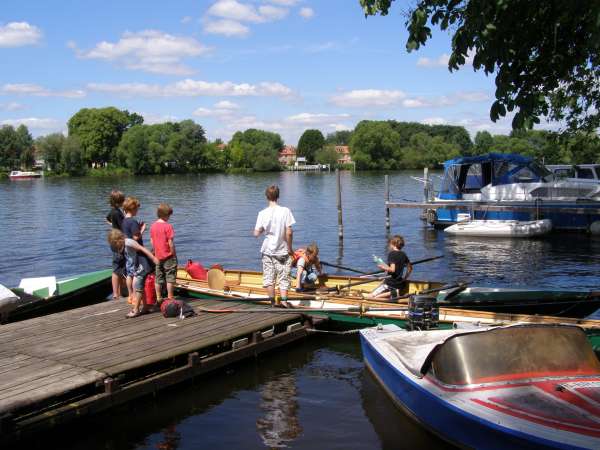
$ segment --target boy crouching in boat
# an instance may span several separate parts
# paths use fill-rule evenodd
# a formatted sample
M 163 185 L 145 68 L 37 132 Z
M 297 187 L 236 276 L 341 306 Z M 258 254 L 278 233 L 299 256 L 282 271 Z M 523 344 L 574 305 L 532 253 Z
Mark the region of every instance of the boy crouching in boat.
M 319 254 L 319 249 L 316 243 L 312 243 L 304 249 L 299 249 L 295 251 L 294 256 L 295 264 L 297 269 L 296 276 L 296 292 L 302 292 L 307 285 L 311 286 L 317 283 L 319 276 L 322 272 L 322 267 L 318 256 Z
M 402 236 L 396 235 L 388 239 L 388 248 L 389 250 L 387 264 L 384 263 L 378 264 L 378 267 L 387 274 L 389 275 L 380 285 L 366 297 L 370 299 L 385 300 L 392 298 L 398 297 L 399 289 L 403 288 L 413 269 L 412 265 L 406 254 L 401 250 L 404 246 L 404 240 Z M 406 275 L 404 273 L 406 267 Z
M 167 203 L 161 203 L 157 209 L 157 214 L 158 220 L 151 226 L 150 231 L 151 241 L 155 255 L 159 261 L 156 265 L 156 269 L 155 273 L 156 277 L 155 286 L 158 306 L 162 303 L 162 293 L 163 287 L 166 283 L 167 295 L 169 299 L 174 299 L 174 286 L 176 281 L 177 269 L 177 260 L 174 239 L 175 233 L 172 225 L 168 222 L 174 210 Z
M 132 309 L 127 315 L 128 318 L 136 317 L 146 312 L 144 300 L 144 286 L 146 277 L 152 270 L 149 263 L 151 260 L 155 265 L 160 261 L 147 249 L 133 239 L 127 238 L 121 230 L 112 229 L 108 236 L 108 241 L 112 249 L 116 252 L 125 253 L 129 261 L 130 259 L 133 269 L 133 278 L 132 286 L 135 293 Z

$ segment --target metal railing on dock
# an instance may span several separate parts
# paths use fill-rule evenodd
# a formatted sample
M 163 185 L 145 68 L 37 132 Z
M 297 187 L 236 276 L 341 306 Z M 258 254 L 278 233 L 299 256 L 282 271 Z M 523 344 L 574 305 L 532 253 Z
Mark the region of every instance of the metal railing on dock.
M 182 320 L 178 318 L 166 319 L 158 312 L 133 319 L 124 318 L 129 308 L 126 303 L 113 301 L 29 320 L 0 327 L 0 420 L 0 442 L 5 443 L 86 415 L 100 412 L 172 385 L 305 337 L 312 326 L 313 318 L 297 313 L 258 313 L 214 314 L 204 313 Z M 189 304 L 214 309 L 242 309 L 253 308 L 252 304 L 215 300 L 197 300 Z

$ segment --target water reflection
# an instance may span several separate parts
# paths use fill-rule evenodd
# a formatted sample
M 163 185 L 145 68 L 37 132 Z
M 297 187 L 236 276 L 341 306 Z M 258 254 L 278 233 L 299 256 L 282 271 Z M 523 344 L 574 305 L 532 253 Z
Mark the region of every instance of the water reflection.
M 265 446 L 272 449 L 285 447 L 301 434 L 302 430 L 298 416 L 298 411 L 299 407 L 296 398 L 298 393 L 297 389 L 295 376 L 291 374 L 285 374 L 265 383 L 260 389 L 260 394 L 261 398 L 260 407 L 264 414 L 256 423 L 257 429 Z

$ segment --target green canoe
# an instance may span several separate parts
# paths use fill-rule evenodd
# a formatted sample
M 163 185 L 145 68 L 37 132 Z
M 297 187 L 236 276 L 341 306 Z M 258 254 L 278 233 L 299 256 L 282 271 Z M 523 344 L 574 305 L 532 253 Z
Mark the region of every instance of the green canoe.
M 10 290 L 19 298 L 11 301 L 7 300 L 3 305 L 0 300 L 0 323 L 13 322 L 87 305 L 106 299 L 112 290 L 111 283 L 112 269 L 106 269 L 82 274 L 56 281 L 55 288 L 43 287 L 32 290 L 28 294 L 23 288 L 14 288 Z M 49 290 L 53 291 L 51 296 Z

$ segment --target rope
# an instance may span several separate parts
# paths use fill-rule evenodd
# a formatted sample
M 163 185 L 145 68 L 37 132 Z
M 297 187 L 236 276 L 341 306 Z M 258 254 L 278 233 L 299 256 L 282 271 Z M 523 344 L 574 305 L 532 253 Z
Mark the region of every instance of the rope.
M 351 335 L 356 334 L 361 330 L 359 329 L 355 329 L 344 331 L 321 330 L 316 329 L 307 329 L 307 332 L 314 333 L 332 334 L 337 335 Z

